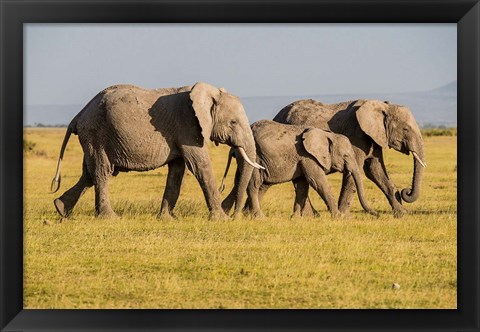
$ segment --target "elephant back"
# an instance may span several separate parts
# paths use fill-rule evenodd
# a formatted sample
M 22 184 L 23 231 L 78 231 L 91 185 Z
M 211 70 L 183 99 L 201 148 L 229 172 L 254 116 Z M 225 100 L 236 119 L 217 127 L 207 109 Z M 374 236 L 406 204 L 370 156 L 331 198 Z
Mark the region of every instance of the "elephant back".
M 324 104 L 318 101 L 311 99 L 304 99 L 293 102 L 285 107 L 274 117 L 274 121 L 286 124 L 311 126 L 326 130 L 330 129 L 328 125 L 329 120 L 335 115 L 336 111 L 329 108 Z

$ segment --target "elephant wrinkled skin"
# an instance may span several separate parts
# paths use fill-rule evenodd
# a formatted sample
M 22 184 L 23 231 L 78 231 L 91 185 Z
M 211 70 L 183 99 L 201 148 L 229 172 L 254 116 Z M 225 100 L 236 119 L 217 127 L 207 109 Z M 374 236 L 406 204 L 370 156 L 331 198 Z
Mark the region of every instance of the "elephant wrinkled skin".
M 347 136 L 353 146 L 358 164 L 363 168 L 366 176 L 380 188 L 387 198 L 393 210 L 395 217 L 400 217 L 408 211 L 402 206 L 402 200 L 409 203 L 416 201 L 420 194 L 420 188 L 424 167 L 426 166 L 423 139 L 419 128 L 411 112 L 407 107 L 374 100 L 360 100 L 344 102 L 333 104 L 323 104 L 310 98 L 293 102 L 284 108 L 275 116 L 274 121 L 287 124 L 311 126 L 332 131 Z M 388 176 L 383 157 L 382 149 L 389 147 L 407 155 L 412 153 L 414 162 L 414 170 L 411 189 L 406 188 L 399 192 Z M 348 211 L 355 191 L 353 180 L 349 177 L 344 176 L 338 205 L 341 212 Z M 311 206 L 309 200 L 307 206 Z
M 281 124 L 273 121 L 261 120 L 251 125 L 256 145 L 257 161 L 265 170 L 254 169 L 247 191 L 248 197 L 245 210 L 255 216 L 263 216 L 260 206 L 260 201 L 268 188 L 275 184 L 293 181 L 297 189 L 294 207 L 294 215 L 301 214 L 308 196 L 308 191 L 301 191 L 300 182 L 312 186 L 324 201 L 333 216 L 337 216 L 339 212 L 327 180 L 326 175 L 337 171 L 342 172 L 347 176 L 352 176 L 358 189 L 358 196 L 362 206 L 369 214 L 378 215 L 375 211 L 370 208 L 365 198 L 363 184 L 352 146 L 348 139 L 344 136 L 316 128 Z M 228 212 L 236 200 L 236 191 L 238 172 L 234 188 L 222 203 L 222 207 Z M 235 153 L 231 150 L 225 174 L 227 174 L 230 163 L 230 159 Z M 236 160 L 241 160 L 241 156 L 236 155 Z
M 226 144 L 236 149 L 243 149 L 248 158 L 255 160 L 255 146 L 248 120 L 242 105 L 237 97 L 206 83 L 199 82 L 193 86 L 161 89 L 146 89 L 131 85 L 117 85 L 106 88 L 95 96 L 74 118 L 69 125 L 62 146 L 56 174 L 52 184 L 52 191 L 57 191 L 60 185 L 60 166 L 66 145 L 72 132 L 78 136 L 84 153 L 83 172 L 78 182 L 60 197 L 54 200 L 54 205 L 61 216 L 68 216 L 80 198 L 89 187 L 95 186 L 95 207 L 97 215 L 103 217 L 116 217 L 111 207 L 108 192 L 108 180 L 110 176 L 129 171 L 148 171 L 168 164 L 168 174 L 159 216 L 165 218 L 172 218 L 173 210 L 178 198 L 186 164 L 189 169 L 196 177 L 203 191 L 210 214 L 210 218 L 221 219 L 227 218 L 220 205 L 221 199 L 211 165 L 207 142 L 211 140 L 217 143 Z M 245 192 L 254 167 L 246 163 L 242 168 L 239 192 Z M 239 200 L 244 197 L 240 193 Z

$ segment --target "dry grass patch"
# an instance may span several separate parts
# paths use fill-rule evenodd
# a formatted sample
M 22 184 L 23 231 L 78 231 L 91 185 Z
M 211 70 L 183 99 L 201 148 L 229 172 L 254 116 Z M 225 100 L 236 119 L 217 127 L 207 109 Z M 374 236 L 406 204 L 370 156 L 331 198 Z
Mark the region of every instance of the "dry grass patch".
M 179 220 L 166 222 L 156 219 L 165 184 L 166 168 L 143 173 L 122 173 L 111 181 L 111 199 L 114 210 L 123 217 L 119 220 L 98 220 L 94 218 L 94 198 L 92 189 L 81 199 L 71 218 L 61 221 L 53 206 L 53 200 L 59 193 L 52 195 L 49 190 L 65 129 L 25 129 L 25 140 L 34 143 L 33 151 L 45 151 L 40 154 L 29 152 L 24 156 L 24 307 L 29 308 L 457 308 L 457 269 L 456 136 L 425 137 L 428 165 L 423 182 L 421 199 L 407 207 L 413 212 L 401 219 L 393 219 L 387 200 L 373 183 L 365 179 L 367 198 L 381 215 L 378 219 L 363 212 L 357 199 L 353 202 L 351 219 L 332 220 L 319 196 L 311 194 L 312 203 L 321 213 L 321 218 L 290 219 L 294 194 L 292 184 L 273 186 L 265 197 L 263 208 L 268 217 L 264 220 L 208 221 L 206 205 L 199 185 L 191 174 L 186 175 L 176 210 Z M 69 142 L 62 167 L 62 192 L 74 184 L 81 173 L 82 150 L 74 136 Z M 398 189 L 410 185 L 413 165 L 412 158 L 389 150 L 386 154 L 387 167 Z M 211 154 L 217 179 L 221 178 L 227 160 L 228 146 L 212 147 Z M 328 177 L 337 195 L 341 180 L 339 173 Z M 230 171 L 227 188 L 231 188 L 234 172 Z M 392 283 L 400 284 L 400 289 L 392 289 Z

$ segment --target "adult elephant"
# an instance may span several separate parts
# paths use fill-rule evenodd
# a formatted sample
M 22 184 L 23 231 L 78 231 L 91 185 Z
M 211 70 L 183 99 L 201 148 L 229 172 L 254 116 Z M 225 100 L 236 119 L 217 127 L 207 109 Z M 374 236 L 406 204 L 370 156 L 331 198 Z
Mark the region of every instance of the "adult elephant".
M 409 203 L 416 201 L 420 194 L 420 188 L 425 162 L 424 145 L 420 130 L 413 115 L 407 107 L 374 100 L 362 100 L 350 101 L 333 104 L 324 104 L 311 99 L 307 99 L 294 102 L 284 108 L 275 116 L 274 121 L 282 123 L 312 126 L 342 134 L 349 138 L 354 148 L 358 164 L 363 166 L 366 176 L 380 188 L 387 198 L 392 208 L 395 217 L 400 217 L 408 211 L 402 206 L 402 200 Z M 414 162 L 414 169 L 411 189 L 404 188 L 400 193 L 388 176 L 383 157 L 383 149 L 389 147 L 407 155 L 412 153 Z M 339 202 L 339 212 L 348 212 L 355 191 L 354 182 L 351 176 L 344 174 Z M 308 191 L 308 183 L 301 182 L 296 185 Z M 306 207 L 311 207 L 310 202 Z
M 95 208 L 97 216 L 106 217 L 116 217 L 111 207 L 108 192 L 108 182 L 110 175 L 116 175 L 120 172 L 135 171 L 146 171 L 168 164 L 168 175 L 159 216 L 165 218 L 171 218 L 178 198 L 186 164 L 189 169 L 196 177 L 203 191 L 210 213 L 209 218 L 220 219 L 228 218 L 220 206 L 221 199 L 211 165 L 207 142 L 210 140 L 236 148 L 244 157 L 239 192 L 244 194 L 255 163 L 255 144 L 246 114 L 239 98 L 209 84 L 200 82 L 192 86 L 151 90 L 131 85 L 117 85 L 106 88 L 95 96 L 69 124 L 61 150 L 55 177 L 52 182 L 52 191 L 57 191 L 60 185 L 60 167 L 64 152 L 71 133 L 77 134 L 84 153 L 83 172 L 77 183 L 60 197 L 54 200 L 54 205 L 61 216 L 68 216 L 80 198 L 89 187 L 95 186 Z M 239 199 L 245 198 L 240 194 Z

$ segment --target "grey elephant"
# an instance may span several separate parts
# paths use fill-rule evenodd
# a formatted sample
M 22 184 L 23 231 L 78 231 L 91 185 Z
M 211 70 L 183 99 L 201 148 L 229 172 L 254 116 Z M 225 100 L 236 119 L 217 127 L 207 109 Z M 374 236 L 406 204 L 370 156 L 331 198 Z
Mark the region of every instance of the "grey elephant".
M 115 176 L 120 172 L 151 170 L 168 164 L 168 176 L 159 214 L 163 218 L 172 218 L 174 208 L 178 198 L 186 164 L 199 182 L 205 197 L 211 218 L 218 219 L 228 218 L 221 208 L 221 199 L 211 165 L 207 142 L 211 140 L 217 143 L 227 144 L 238 150 L 243 157 L 242 172 L 239 188 L 239 199 L 243 198 L 254 167 L 259 167 L 253 161 L 256 155 L 254 140 L 245 111 L 238 97 L 206 83 L 199 82 L 192 87 L 188 86 L 178 88 L 146 89 L 131 85 L 117 85 L 106 88 L 95 96 L 74 118 L 69 125 L 61 148 L 56 174 L 52 182 L 52 191 L 56 192 L 60 186 L 60 168 L 66 146 L 72 133 L 78 135 L 84 154 L 82 175 L 76 184 L 53 202 L 60 216 L 68 216 L 80 198 L 89 187 L 95 186 L 95 205 L 96 215 L 102 217 L 117 217 L 111 207 L 108 192 L 108 182 L 111 175 Z
M 326 175 L 337 171 L 352 175 L 358 190 L 358 196 L 361 204 L 366 212 L 378 216 L 377 212 L 370 208 L 364 195 L 364 189 L 359 168 L 356 162 L 355 155 L 351 144 L 345 136 L 311 127 L 287 125 L 267 120 L 261 120 L 251 125 L 256 145 L 257 161 L 266 170 L 254 170 L 247 191 L 248 198 L 245 210 L 255 216 L 263 216 L 260 206 L 260 201 L 265 193 L 272 185 L 291 181 L 295 182 L 300 180 L 305 181 L 314 188 L 326 204 L 333 217 L 338 216 L 339 212 L 327 179 Z M 234 203 L 239 201 L 236 199 L 238 172 L 234 188 L 222 203 L 222 207 L 228 212 Z M 305 204 L 307 197 L 307 192 L 301 192 L 297 191 L 294 206 L 294 215 L 298 213 Z M 229 159 L 222 184 L 223 185 L 234 151 L 230 151 Z
M 392 208 L 395 217 L 400 217 L 408 211 L 402 206 L 402 200 L 408 203 L 412 203 L 418 199 L 420 194 L 420 187 L 424 169 L 426 165 L 423 139 L 419 128 L 410 110 L 406 107 L 376 100 L 362 100 L 350 101 L 333 104 L 324 104 L 311 99 L 296 101 L 285 107 L 275 116 L 274 121 L 287 124 L 311 126 L 332 131 L 346 136 L 352 143 L 358 164 L 362 167 L 367 177 L 379 187 L 387 198 Z M 392 148 L 404 154 L 413 154 L 414 170 L 411 189 L 406 188 L 399 192 L 388 176 L 383 157 L 383 148 Z M 344 213 L 349 209 L 355 190 L 353 180 L 348 174 L 344 174 L 339 202 L 339 210 Z M 308 184 L 304 181 L 296 184 L 299 192 L 308 191 Z M 311 205 L 308 199 L 303 213 L 311 213 Z

